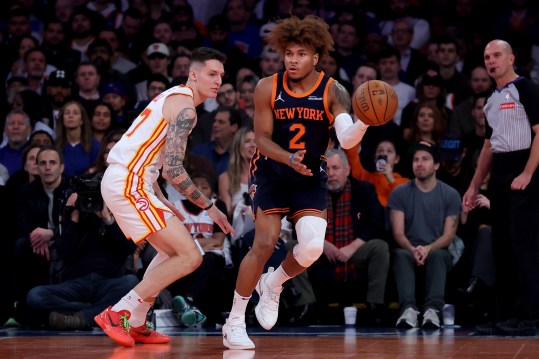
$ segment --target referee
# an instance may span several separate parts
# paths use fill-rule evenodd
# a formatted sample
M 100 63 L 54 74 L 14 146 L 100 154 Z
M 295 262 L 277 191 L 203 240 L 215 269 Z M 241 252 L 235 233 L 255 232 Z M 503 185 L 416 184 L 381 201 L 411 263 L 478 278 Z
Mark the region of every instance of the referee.
M 463 198 L 463 208 L 469 210 L 475 207 L 480 185 L 489 171 L 491 175 L 489 186 L 491 201 L 492 227 L 496 268 L 496 303 L 495 324 L 478 326 L 478 330 L 484 334 L 502 334 L 522 336 L 535 336 L 537 321 L 539 317 L 539 172 L 537 168 L 539 161 L 539 119 L 539 87 L 531 81 L 516 74 L 513 68 L 515 57 L 511 47 L 507 42 L 500 40 L 493 40 L 484 49 L 484 63 L 489 74 L 496 82 L 497 87 L 485 103 L 484 110 L 487 121 L 485 141 L 478 162 L 478 168 L 466 193 Z

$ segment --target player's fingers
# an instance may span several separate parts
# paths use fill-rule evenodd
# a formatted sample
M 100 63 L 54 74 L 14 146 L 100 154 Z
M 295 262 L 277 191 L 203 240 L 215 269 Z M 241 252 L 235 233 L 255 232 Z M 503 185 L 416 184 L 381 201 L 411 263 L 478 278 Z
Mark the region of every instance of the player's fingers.
M 177 216 L 179 220 L 183 222 L 184 220 L 185 222 L 185 217 L 180 213 L 179 212 Z

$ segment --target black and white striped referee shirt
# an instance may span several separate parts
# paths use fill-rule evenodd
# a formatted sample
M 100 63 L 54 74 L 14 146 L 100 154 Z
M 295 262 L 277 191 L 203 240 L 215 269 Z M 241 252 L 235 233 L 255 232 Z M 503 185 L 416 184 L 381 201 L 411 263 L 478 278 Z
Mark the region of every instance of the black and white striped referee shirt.
M 494 153 L 503 153 L 529 149 L 531 145 L 533 134 L 531 127 L 539 123 L 539 86 L 530 80 L 523 77 L 518 77 L 517 79 L 509 83 L 504 87 L 500 89 L 495 89 L 491 95 L 485 102 L 484 110 L 487 121 L 486 126 L 486 139 L 490 139 L 491 143 L 491 151 Z

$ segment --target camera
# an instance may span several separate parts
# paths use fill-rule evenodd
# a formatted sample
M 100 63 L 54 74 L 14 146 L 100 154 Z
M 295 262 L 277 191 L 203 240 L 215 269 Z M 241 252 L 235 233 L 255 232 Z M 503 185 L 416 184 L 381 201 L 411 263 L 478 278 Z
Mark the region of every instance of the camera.
M 378 155 L 376 163 L 376 170 L 379 172 L 384 172 L 387 164 L 387 159 L 388 159 L 387 155 Z
M 104 204 L 101 192 L 101 181 L 104 173 L 98 173 L 92 177 L 73 177 L 71 182 L 74 190 L 78 195 L 75 207 L 82 212 L 91 213 L 102 210 Z

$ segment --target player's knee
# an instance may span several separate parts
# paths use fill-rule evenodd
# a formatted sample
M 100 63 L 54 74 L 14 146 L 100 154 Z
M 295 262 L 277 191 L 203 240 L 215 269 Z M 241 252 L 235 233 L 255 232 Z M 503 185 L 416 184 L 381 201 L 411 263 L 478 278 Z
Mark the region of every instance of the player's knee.
M 275 246 L 280 233 L 272 234 L 265 233 L 265 235 L 255 235 L 255 238 L 253 242 L 251 251 L 258 256 L 265 257 L 270 257 L 275 250 Z
M 203 261 L 203 258 L 201 254 L 197 251 L 197 253 L 192 254 L 187 262 L 189 267 L 192 270 L 190 271 L 194 271 L 200 267 Z
M 314 263 L 322 254 L 327 223 L 323 218 L 312 216 L 306 216 L 301 218 L 300 218 L 296 224 L 296 230 L 298 241 L 298 245 L 295 246 L 293 250 L 294 257 L 299 264 L 304 267 L 308 267 Z
M 303 244 L 298 243 L 293 250 L 294 257 L 298 263 L 303 267 L 309 267 L 322 255 L 323 251 L 323 244 L 310 243 L 301 245 Z

